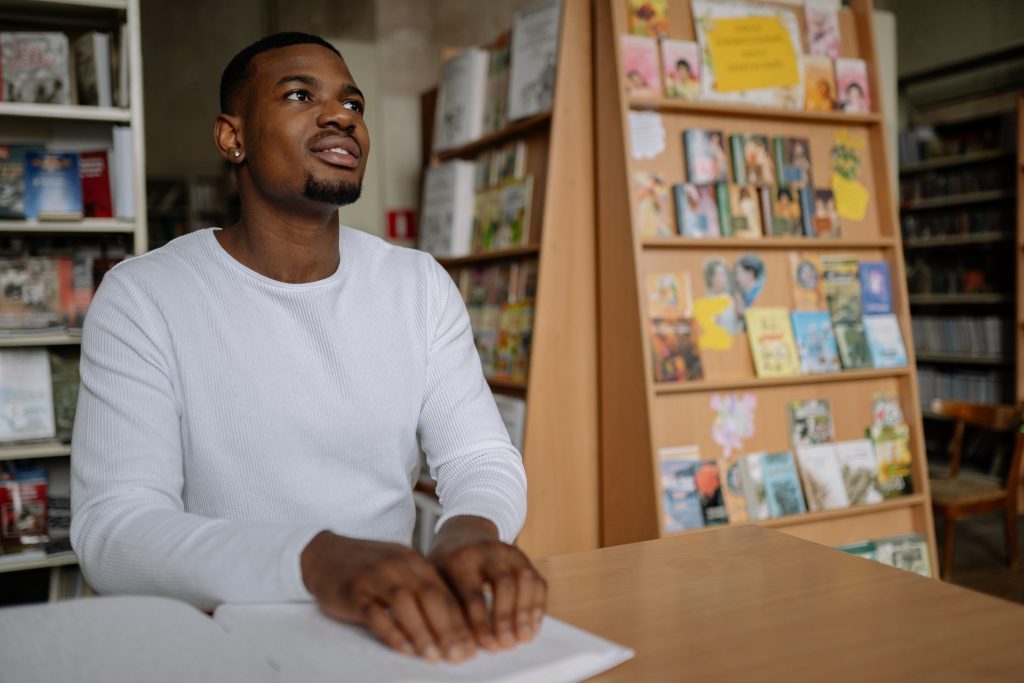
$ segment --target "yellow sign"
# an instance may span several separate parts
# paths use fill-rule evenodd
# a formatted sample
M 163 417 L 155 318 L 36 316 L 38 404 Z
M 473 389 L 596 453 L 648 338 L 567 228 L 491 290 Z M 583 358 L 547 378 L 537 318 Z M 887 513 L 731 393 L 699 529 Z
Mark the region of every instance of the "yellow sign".
M 800 81 L 796 49 L 791 36 L 778 17 L 745 17 L 729 19 L 715 19 L 713 25 L 707 32 L 711 60 L 716 81 L 716 89 L 721 93 L 763 88 L 787 87 L 799 85 Z
M 834 172 L 831 179 L 831 186 L 835 197 L 838 214 L 842 218 L 854 221 L 861 221 L 865 218 L 870 196 L 866 187 L 860 182 L 856 180 L 849 180 Z
M 736 321 L 736 315 L 731 297 L 724 295 L 700 298 L 694 301 L 694 315 L 699 330 L 698 347 L 703 350 L 713 350 L 720 351 L 730 349 L 733 344 L 733 337 L 730 328 L 734 326 Z

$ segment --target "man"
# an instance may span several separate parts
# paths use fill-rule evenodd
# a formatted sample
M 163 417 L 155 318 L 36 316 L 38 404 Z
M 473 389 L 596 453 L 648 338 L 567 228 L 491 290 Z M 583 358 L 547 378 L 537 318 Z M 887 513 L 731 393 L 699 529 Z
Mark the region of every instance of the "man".
M 546 585 L 523 554 L 510 544 L 525 518 L 525 475 L 481 373 L 464 304 L 450 278 L 432 258 L 338 225 L 338 207 L 357 200 L 370 148 L 362 96 L 339 53 L 320 38 L 303 34 L 275 34 L 239 52 L 224 72 L 214 136 L 219 153 L 235 166 L 242 209 L 240 222 L 228 228 L 199 231 L 111 269 L 97 293 L 83 333 L 81 390 L 72 453 L 73 542 L 87 579 L 101 592 L 164 594 L 210 609 L 221 602 L 276 602 L 315 599 L 327 615 L 366 626 L 398 651 L 457 661 L 472 656 L 477 646 L 498 650 L 532 638 L 545 611 Z M 408 548 L 415 516 L 411 493 L 423 447 L 444 509 L 435 543 L 426 559 Z

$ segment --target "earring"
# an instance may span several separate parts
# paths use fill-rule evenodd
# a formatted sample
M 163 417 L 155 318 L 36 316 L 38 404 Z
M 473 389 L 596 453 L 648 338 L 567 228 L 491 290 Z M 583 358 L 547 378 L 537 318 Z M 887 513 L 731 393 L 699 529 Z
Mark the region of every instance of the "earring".
M 234 158 L 238 158 L 241 156 L 241 152 L 237 149 L 235 149 L 234 151 L 233 149 L 233 154 Z

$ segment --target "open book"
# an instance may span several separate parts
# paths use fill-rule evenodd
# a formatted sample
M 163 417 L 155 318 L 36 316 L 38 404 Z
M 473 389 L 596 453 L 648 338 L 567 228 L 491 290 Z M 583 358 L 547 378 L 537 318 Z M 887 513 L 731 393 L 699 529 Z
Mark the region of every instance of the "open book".
M 633 657 L 633 651 L 547 617 L 535 642 L 493 655 L 480 650 L 475 658 L 462 664 L 435 664 L 393 652 L 366 631 L 330 620 L 311 604 L 265 605 L 224 605 L 217 609 L 212 618 L 185 603 L 164 598 L 127 596 L 84 599 L 54 604 L 0 609 L 0 653 L 4 679 L 31 682 L 66 680 L 87 681 L 139 681 L 177 683 L 184 681 L 245 681 L 249 683 L 341 680 L 414 682 L 467 681 L 512 683 L 542 681 L 579 681 L 611 668 Z

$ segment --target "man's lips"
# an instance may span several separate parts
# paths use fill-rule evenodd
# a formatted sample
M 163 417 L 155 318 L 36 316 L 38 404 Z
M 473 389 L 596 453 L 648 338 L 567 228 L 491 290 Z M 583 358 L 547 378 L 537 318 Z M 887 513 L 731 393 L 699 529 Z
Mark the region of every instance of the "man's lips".
M 309 148 L 321 160 L 331 165 L 351 169 L 358 167 L 362 155 L 359 146 L 351 137 L 337 136 L 330 136 L 319 140 Z

